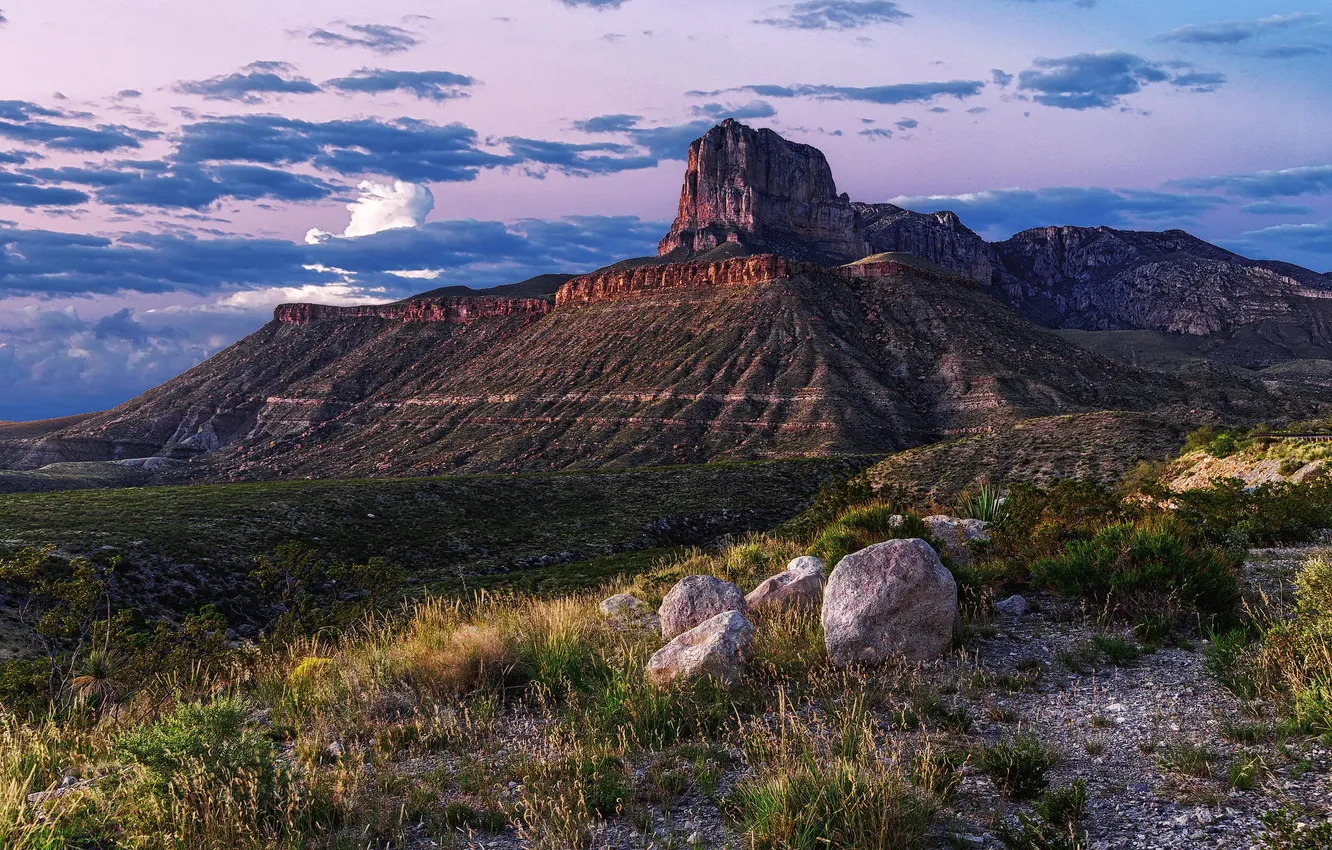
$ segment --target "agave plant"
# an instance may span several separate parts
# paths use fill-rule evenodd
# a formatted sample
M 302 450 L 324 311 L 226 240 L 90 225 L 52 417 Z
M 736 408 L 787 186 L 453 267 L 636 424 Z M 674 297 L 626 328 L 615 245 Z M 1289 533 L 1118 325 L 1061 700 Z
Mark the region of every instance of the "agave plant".
M 70 682 L 70 687 L 76 697 L 81 703 L 93 702 L 99 710 L 104 710 L 114 704 L 119 697 L 123 689 L 122 683 L 115 678 L 117 659 L 113 654 L 103 649 L 93 649 L 76 667 L 74 676 Z
M 983 484 L 977 492 L 964 495 L 958 506 L 958 513 L 961 517 L 981 520 L 989 523 L 996 522 L 1003 518 L 1006 511 L 1005 506 L 1006 499 L 997 488 L 989 484 Z

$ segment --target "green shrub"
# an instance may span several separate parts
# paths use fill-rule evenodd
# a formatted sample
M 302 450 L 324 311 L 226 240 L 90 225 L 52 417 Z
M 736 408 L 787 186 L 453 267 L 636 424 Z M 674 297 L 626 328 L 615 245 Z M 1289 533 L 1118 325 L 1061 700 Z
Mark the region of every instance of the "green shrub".
M 1067 544 L 1059 555 L 1036 562 L 1031 569 L 1033 579 L 1067 597 L 1092 599 L 1101 604 L 1109 604 L 1128 613 L 1169 611 L 1189 607 L 1209 616 L 1232 613 L 1239 600 L 1238 557 L 1211 546 L 1195 544 L 1173 522 L 1159 521 L 1148 523 L 1120 523 L 1101 529 L 1089 540 L 1075 540 Z
M 226 785 L 241 776 L 251 777 L 268 791 L 273 791 L 277 778 L 276 752 L 272 741 L 247 726 L 248 710 L 239 698 L 226 696 L 207 704 L 197 703 L 180 705 L 172 713 L 156 723 L 125 735 L 117 743 L 118 754 L 127 761 L 142 766 L 157 790 L 168 791 L 176 777 L 190 770 L 200 770 L 211 779 Z
M 816 538 L 809 548 L 808 553 L 822 558 L 831 565 L 835 565 L 842 557 L 872 545 L 894 539 L 920 538 L 933 542 L 929 528 L 920 517 L 910 514 L 901 514 L 895 505 L 884 503 L 874 503 L 850 509 L 843 513 Z
M 820 760 L 808 759 L 743 780 L 722 805 L 745 840 L 745 846 L 759 850 L 821 850 L 832 847 L 892 850 L 921 845 L 935 808 L 908 785 L 882 768 L 843 759 Z
M 1079 780 L 1065 788 L 1052 790 L 1045 793 L 1040 801 L 1032 808 L 1040 817 L 1049 824 L 1060 827 L 1072 826 L 1083 819 L 1089 799 L 1086 782 Z
M 1298 728 L 1319 734 L 1332 733 L 1332 560 L 1316 557 L 1305 562 L 1296 578 L 1296 602 L 1291 619 L 1268 629 L 1256 654 L 1254 673 L 1263 692 L 1277 701 Z
M 1311 813 L 1298 812 L 1289 808 L 1282 808 L 1259 816 L 1265 828 L 1260 838 L 1263 850 L 1332 850 L 1332 819 L 1327 819 L 1327 812 Z
M 1054 754 L 1032 735 L 1024 735 L 981 747 L 976 756 L 975 761 L 979 770 L 990 778 L 999 789 L 1014 799 L 1027 799 L 1035 797 L 1048 785 L 1046 773 L 1056 760 Z
M 995 830 L 996 836 L 1008 850 L 1083 850 L 1086 846 L 1087 835 L 1079 830 L 1078 823 L 1084 818 L 1088 797 L 1085 781 L 1079 781 L 1066 788 L 1047 792 L 1033 807 L 1035 817 L 1019 812 L 1016 824 L 1001 823 Z

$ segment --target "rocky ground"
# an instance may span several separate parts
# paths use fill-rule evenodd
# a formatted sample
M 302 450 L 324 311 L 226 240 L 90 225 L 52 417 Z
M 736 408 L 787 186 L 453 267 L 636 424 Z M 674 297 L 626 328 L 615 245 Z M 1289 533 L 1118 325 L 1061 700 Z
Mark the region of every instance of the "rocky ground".
M 974 753 L 978 747 L 1020 734 L 1034 734 L 1058 759 L 1047 775 L 1053 789 L 1082 779 L 1090 792 L 1084 828 L 1087 848 L 1258 847 L 1263 813 L 1291 804 L 1316 811 L 1332 811 L 1332 746 L 1325 740 L 1281 736 L 1267 707 L 1244 703 L 1210 676 L 1205 669 L 1208 641 L 1194 634 L 1171 646 L 1115 661 L 1095 649 L 1091 639 L 1104 635 L 1133 644 L 1130 631 L 1098 622 L 1096 613 L 1051 597 L 1032 596 L 1030 612 L 1017 616 L 996 613 L 989 623 L 974 626 L 963 647 L 939 662 L 906 672 L 880 673 L 862 681 L 861 694 L 893 691 L 931 694 L 935 708 L 923 710 L 923 722 L 904 731 L 899 710 L 870 702 L 872 719 L 889 752 L 909 752 L 927 741 L 952 753 Z M 669 802 L 652 801 L 601 825 L 594 848 L 747 847 L 722 816 L 718 803 L 749 770 L 741 748 L 731 743 L 648 756 L 632 766 L 637 790 L 649 788 L 665 767 L 677 764 L 689 780 L 681 795 Z M 931 847 L 1003 847 L 994 833 L 996 825 L 1028 807 L 1008 800 L 971 761 L 963 766 L 961 784 L 931 833 Z M 413 775 L 486 763 L 500 776 L 520 753 L 530 758 L 551 757 L 540 720 L 512 718 L 499 724 L 490 752 L 439 756 L 393 768 Z M 1296 567 L 1312 553 L 1332 552 L 1327 546 L 1254 551 L 1246 567 L 1247 597 L 1281 601 Z M 501 834 L 458 832 L 450 836 L 417 835 L 419 848 L 449 846 L 502 850 L 532 846 L 512 829 Z M 499 799 L 518 799 L 520 784 L 512 780 L 495 789 Z M 747 719 L 750 724 L 775 723 L 777 705 L 769 715 Z

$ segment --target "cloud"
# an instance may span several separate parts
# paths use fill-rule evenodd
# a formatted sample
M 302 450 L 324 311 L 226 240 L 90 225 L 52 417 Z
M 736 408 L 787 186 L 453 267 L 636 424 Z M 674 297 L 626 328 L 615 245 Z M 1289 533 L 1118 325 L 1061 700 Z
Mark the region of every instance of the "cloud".
M 471 77 L 444 71 L 399 71 L 363 68 L 347 76 L 329 80 L 324 84 L 343 93 L 380 93 L 392 91 L 405 91 L 422 100 L 441 101 L 468 96 L 467 89 L 475 84 L 476 80 Z
M 1206 190 L 1219 190 L 1228 194 L 1257 199 L 1277 197 L 1332 193 L 1332 165 L 1321 165 L 1220 176 L 1179 180 L 1171 183 L 1182 188 Z
M 86 193 L 69 189 L 40 186 L 35 179 L 26 175 L 0 171 L 0 204 L 28 208 L 48 206 L 76 206 L 88 201 L 89 197 Z
M 912 15 L 900 9 L 897 3 L 890 0 L 805 0 L 782 8 L 782 16 L 756 20 L 755 23 L 791 29 L 816 30 L 849 30 L 887 23 L 900 23 Z
M 9 22 L 3 11 L 3 9 L 0 9 L 0 26 L 4 26 Z
M 574 129 L 586 133 L 618 133 L 625 132 L 639 125 L 643 119 L 643 116 L 630 114 L 609 114 L 572 122 Z
M 738 106 L 727 105 L 714 102 L 692 107 L 691 114 L 698 116 L 705 116 L 719 121 L 725 118 L 733 118 L 739 120 L 748 120 L 772 117 L 776 115 L 776 110 L 770 103 L 760 100 L 753 100 L 746 104 Z
M 197 81 L 182 81 L 175 86 L 175 90 L 180 93 L 200 96 L 206 99 L 230 101 L 252 104 L 262 102 L 268 95 L 289 94 L 311 94 L 321 92 L 320 87 L 304 77 L 295 75 L 295 67 L 285 62 L 269 61 L 257 61 L 246 66 L 239 72 Z
M 1233 46 L 1259 38 L 1266 34 L 1278 31 L 1303 30 L 1322 28 L 1323 20 L 1321 15 L 1306 13 L 1294 13 L 1287 15 L 1279 15 L 1256 20 L 1231 20 L 1185 25 L 1159 37 L 1158 40 L 1196 45 L 1220 45 Z
M 55 150 L 78 152 L 101 153 L 124 148 L 139 148 L 143 140 L 158 138 L 158 133 L 134 129 L 121 125 L 99 125 L 90 127 L 52 122 L 44 119 L 84 120 L 94 117 L 85 112 L 69 112 L 19 100 L 0 100 L 0 137 L 24 143 L 40 145 Z
M 583 7 L 601 10 L 610 10 L 619 8 L 628 0 L 559 0 L 563 5 L 569 8 L 578 8 Z
M 761 97 L 776 98 L 809 98 L 826 101 L 851 101 L 890 105 L 918 102 L 925 103 L 940 97 L 952 97 L 960 100 L 979 95 L 986 85 L 983 81 L 954 80 L 942 82 L 907 83 L 865 87 L 802 84 L 789 86 L 775 85 L 749 85 L 714 91 L 692 91 L 685 93 L 691 97 L 713 97 L 732 92 L 749 92 Z
M 1184 63 L 1163 64 L 1155 63 L 1126 52 L 1081 53 L 1063 58 L 1037 58 L 1031 69 L 1021 72 L 1018 78 L 1018 90 L 1030 92 L 1037 103 L 1057 108 L 1078 110 L 1111 108 L 1122 104 L 1126 96 L 1137 93 L 1150 84 L 1165 83 L 1198 91 L 1212 91 L 1226 81 L 1224 75 L 1196 71 Z
M 1245 233 L 1237 239 L 1220 241 L 1223 246 L 1248 256 L 1294 262 L 1314 268 L 1320 267 L 1332 273 L 1332 219 L 1318 223 L 1284 224 Z
M 1004 238 L 1016 232 L 1038 226 L 1061 225 L 1129 227 L 1149 225 L 1154 229 L 1190 221 L 1227 203 L 1224 199 L 1207 195 L 1178 194 L 1143 190 L 1118 190 L 1095 187 L 1053 187 L 1033 190 L 1015 189 L 989 190 L 953 196 L 906 197 L 894 199 L 891 203 L 922 212 L 953 210 L 970 226 L 992 238 Z
M 0 151 L 0 165 L 23 165 L 35 160 L 42 159 L 41 155 L 33 151 L 15 150 Z
M 919 120 L 907 118 L 896 122 L 895 126 L 901 130 L 909 130 L 917 128 L 919 125 Z
M 220 236 L 206 238 L 180 233 L 129 233 L 113 237 L 22 228 L 0 223 L 0 250 L 4 271 L 0 276 L 0 298 L 24 296 L 46 298 L 123 293 L 187 293 L 204 296 L 275 287 L 321 285 L 353 277 L 359 285 L 386 287 L 390 296 L 411 294 L 411 283 L 392 273 L 405 269 L 434 269 L 452 282 L 481 286 L 510 282 L 546 272 L 589 270 L 629 257 L 655 253 L 656 242 L 668 224 L 629 217 L 577 217 L 558 220 L 523 220 L 516 222 L 461 220 L 427 222 L 421 226 L 393 228 L 355 238 L 325 239 L 315 244 L 260 237 Z
M 502 139 L 517 159 L 522 162 L 531 174 L 539 176 L 547 167 L 575 176 L 616 173 L 654 167 L 659 163 L 656 156 L 638 154 L 633 146 L 615 143 L 595 143 L 583 144 L 512 137 Z
M 357 186 L 360 194 L 357 200 L 346 206 L 352 217 L 342 235 L 346 238 L 356 238 L 396 228 L 421 226 L 434 207 L 434 197 L 427 186 L 397 180 L 392 185 L 363 181 Z M 329 238 L 332 234 L 312 228 L 306 235 L 306 243 L 315 244 Z
M 1313 208 L 1302 205 L 1271 201 L 1258 201 L 1241 207 L 1241 212 L 1254 215 L 1288 215 L 1311 216 L 1316 213 Z
M 248 200 L 312 201 L 326 198 L 335 192 L 335 186 L 317 178 L 262 166 L 229 164 L 202 166 L 190 163 L 171 165 L 160 162 L 118 163 L 99 168 L 66 167 L 29 169 L 24 174 L 49 182 L 96 187 L 95 197 L 103 204 L 204 210 L 223 199 Z
M 308 33 L 308 39 L 319 45 L 339 48 L 356 47 L 365 48 L 381 54 L 387 54 L 405 51 L 422 43 L 418 36 L 410 31 L 397 26 L 378 24 L 351 24 L 344 22 L 335 22 L 327 28 L 314 29 Z
M 992 82 L 996 85 L 1002 88 L 1007 88 L 1014 80 L 1015 76 L 1000 69 L 993 69 L 991 72 Z
M 346 175 L 381 174 L 408 181 L 464 182 L 475 179 L 480 169 L 520 164 L 517 158 L 480 150 L 476 131 L 459 123 L 440 125 L 408 118 L 386 121 L 366 119 L 313 122 L 273 115 L 225 116 L 184 125 L 177 143 L 176 158 L 182 162 L 246 161 L 271 165 L 290 165 L 302 163 Z
M 872 142 L 879 139 L 891 139 L 894 135 L 892 131 L 884 128 L 868 128 L 860 130 L 858 135 L 869 138 Z

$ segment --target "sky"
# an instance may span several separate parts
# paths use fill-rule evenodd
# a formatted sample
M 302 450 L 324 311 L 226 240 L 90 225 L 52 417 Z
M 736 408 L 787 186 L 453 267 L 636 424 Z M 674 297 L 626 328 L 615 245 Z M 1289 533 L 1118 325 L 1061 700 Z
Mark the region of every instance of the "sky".
M 392 300 L 442 285 L 490 286 L 553 271 L 580 272 L 654 251 L 675 211 L 688 143 L 727 116 L 823 149 L 841 190 L 864 202 L 889 201 L 922 211 L 952 209 L 986 238 L 1002 239 L 1029 227 L 1066 224 L 1153 230 L 1180 227 L 1244 255 L 1332 269 L 1332 0 L 745 0 L 236 0 L 223 4 L 169 0 L 0 0 L 0 420 L 38 419 L 108 408 L 170 378 L 260 327 L 282 302 L 361 303 Z

